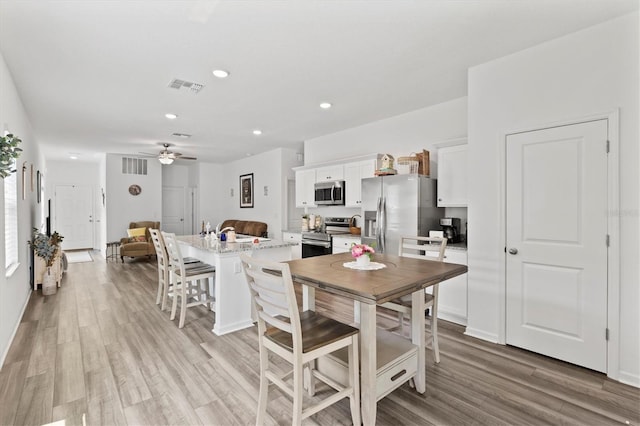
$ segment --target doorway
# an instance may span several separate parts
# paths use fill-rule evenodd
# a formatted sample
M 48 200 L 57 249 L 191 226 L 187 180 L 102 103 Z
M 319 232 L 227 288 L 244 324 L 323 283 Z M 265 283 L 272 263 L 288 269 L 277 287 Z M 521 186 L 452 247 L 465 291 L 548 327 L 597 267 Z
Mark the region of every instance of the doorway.
M 163 231 L 174 233 L 177 235 L 194 234 L 194 220 L 193 216 L 195 209 L 195 191 L 191 188 L 180 186 L 164 186 L 162 196 L 162 220 L 161 227 Z
M 90 186 L 72 185 L 55 185 L 55 226 L 54 230 L 58 231 L 64 238 L 61 245 L 63 250 L 88 249 L 93 249 L 94 245 L 94 238 L 93 191 Z
M 608 231 L 608 121 L 604 119 L 507 135 L 505 152 L 506 238 L 505 256 L 506 278 L 506 343 L 602 372 L 607 372 Z

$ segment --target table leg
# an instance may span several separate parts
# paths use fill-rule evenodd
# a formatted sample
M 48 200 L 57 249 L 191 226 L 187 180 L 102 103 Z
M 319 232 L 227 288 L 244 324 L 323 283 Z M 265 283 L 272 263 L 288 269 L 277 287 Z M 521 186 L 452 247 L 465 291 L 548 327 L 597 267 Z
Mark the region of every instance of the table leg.
M 315 288 L 306 285 L 302 285 L 302 297 L 303 311 L 309 311 L 307 310 L 315 311 Z M 307 390 L 310 396 L 313 396 L 315 393 L 315 384 L 313 379 L 311 370 L 315 368 L 315 360 L 312 365 L 305 366 L 303 380 L 303 388 Z
M 414 344 L 418 346 L 418 363 L 416 376 L 414 377 L 416 391 L 423 394 L 426 390 L 426 374 L 425 333 L 425 308 L 424 304 L 425 300 L 424 290 L 420 290 L 412 293 L 412 304 L 411 333 L 413 345 Z
M 376 347 L 376 304 L 370 304 L 360 303 L 360 340 L 361 362 L 360 366 L 361 370 L 361 396 L 362 420 L 364 425 L 375 425 L 376 421 L 377 400 L 376 393 L 377 358 Z
M 315 288 L 305 285 L 302 286 L 303 306 L 303 311 L 315 311 Z
M 356 325 L 357 327 L 360 323 L 360 302 L 354 300 L 353 304 L 354 308 L 354 322 Z

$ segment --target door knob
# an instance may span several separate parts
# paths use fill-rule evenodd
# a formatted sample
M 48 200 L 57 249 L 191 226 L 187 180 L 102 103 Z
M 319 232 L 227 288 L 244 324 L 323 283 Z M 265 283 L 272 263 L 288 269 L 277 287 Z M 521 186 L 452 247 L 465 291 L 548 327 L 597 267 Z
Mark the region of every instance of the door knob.
M 511 248 L 508 250 L 509 254 L 510 254 L 514 255 L 518 253 L 518 250 L 515 248 Z

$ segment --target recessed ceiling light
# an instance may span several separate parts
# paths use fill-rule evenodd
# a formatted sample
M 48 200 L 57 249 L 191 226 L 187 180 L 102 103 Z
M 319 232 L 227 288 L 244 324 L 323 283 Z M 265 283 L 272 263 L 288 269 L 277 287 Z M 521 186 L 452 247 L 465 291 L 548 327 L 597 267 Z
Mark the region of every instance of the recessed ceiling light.
M 172 113 L 168 113 L 164 116 L 168 119 L 172 120 L 177 118 L 177 115 Z
M 213 70 L 212 72 L 214 76 L 215 76 L 218 78 L 225 78 L 229 76 L 231 74 L 227 71 L 225 70 Z
M 76 155 L 70 155 L 70 156 L 69 158 L 73 160 L 79 159 L 78 158 L 78 156 Z
M 319 104 L 320 108 L 324 109 L 328 109 L 332 107 L 332 104 L 328 102 L 324 102 Z
M 262 131 L 258 129 L 254 129 L 256 130 L 253 130 L 253 134 L 257 136 L 261 135 L 262 133 Z

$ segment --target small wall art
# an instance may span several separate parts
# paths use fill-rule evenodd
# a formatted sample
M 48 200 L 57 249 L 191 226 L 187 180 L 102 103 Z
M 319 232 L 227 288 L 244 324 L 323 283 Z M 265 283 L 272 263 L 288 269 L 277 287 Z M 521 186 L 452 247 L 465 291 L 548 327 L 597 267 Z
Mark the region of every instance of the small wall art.
M 254 192 L 253 177 L 253 173 L 240 176 L 240 208 L 254 208 L 254 200 L 253 196 Z

